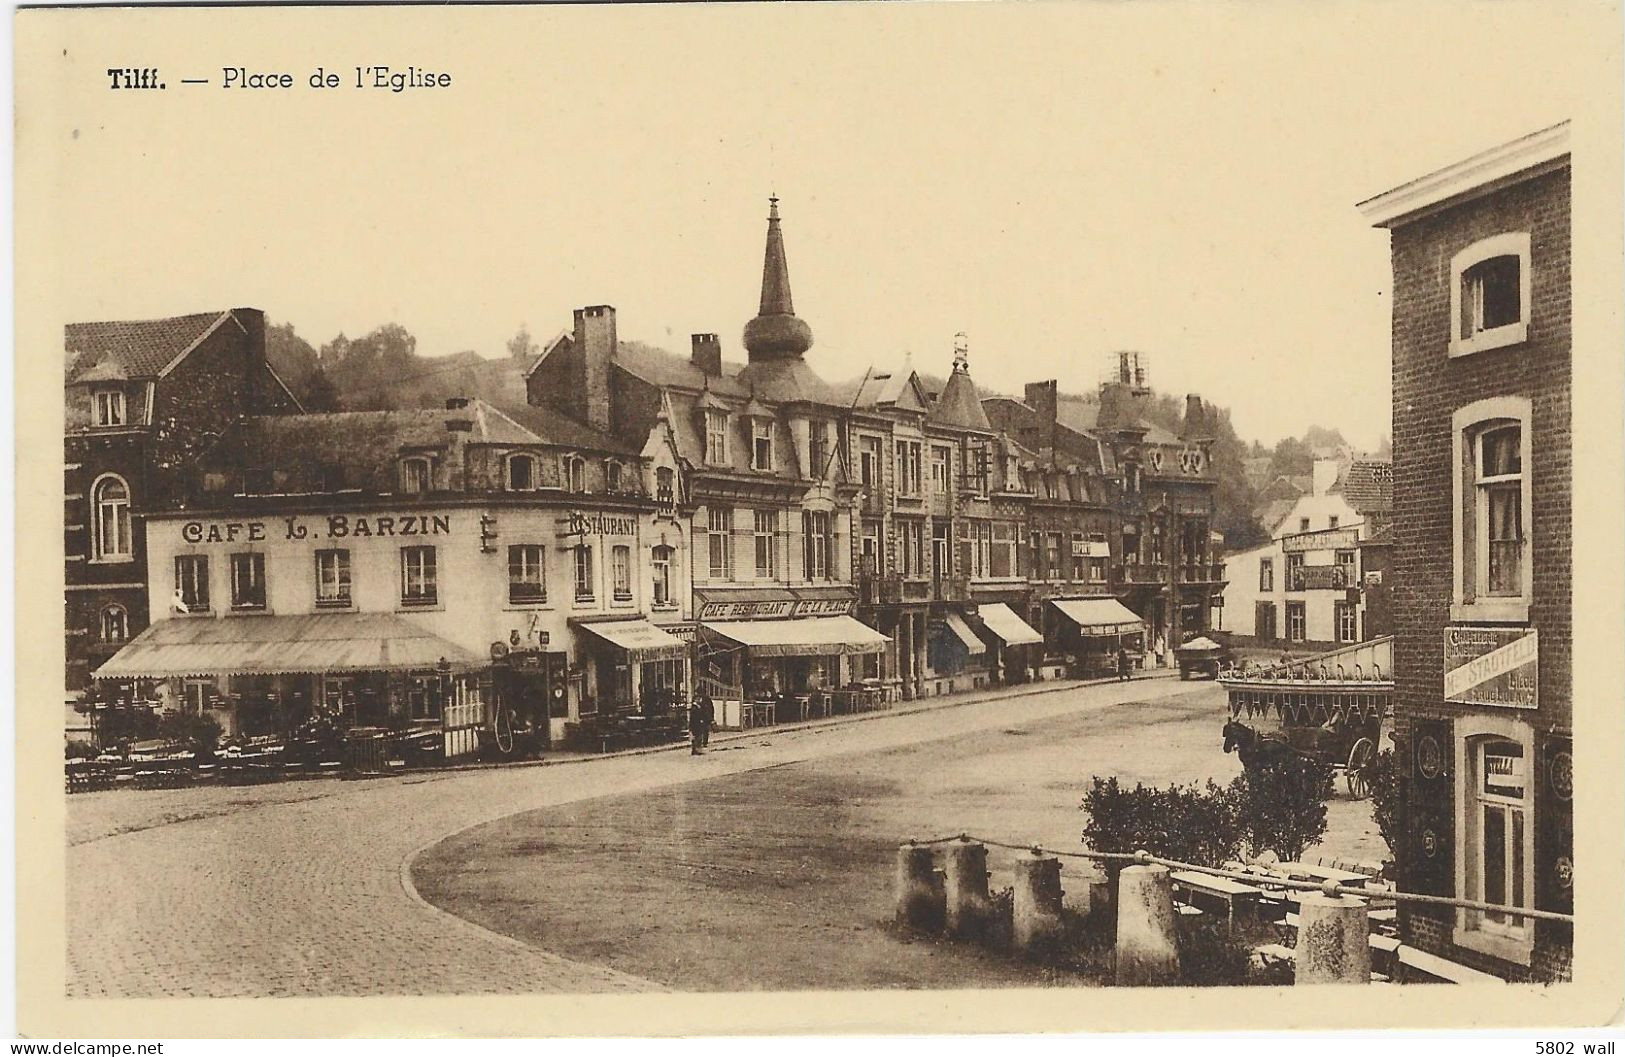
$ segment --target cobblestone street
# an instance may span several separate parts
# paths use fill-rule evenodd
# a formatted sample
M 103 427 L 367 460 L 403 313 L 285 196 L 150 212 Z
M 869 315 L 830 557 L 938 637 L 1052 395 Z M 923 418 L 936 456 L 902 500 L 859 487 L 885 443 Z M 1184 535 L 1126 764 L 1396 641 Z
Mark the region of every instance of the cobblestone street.
M 474 826 L 535 809 L 851 754 L 864 754 L 1102 710 L 1149 696 L 1186 701 L 1203 733 L 1219 713 L 1220 690 L 1213 683 L 1179 683 L 1165 678 L 1027 693 L 872 719 L 756 733 L 715 741 L 711 752 L 698 760 L 680 750 L 560 765 L 485 769 L 357 782 L 309 782 L 260 787 L 84 794 L 69 799 L 68 891 L 70 995 L 118 997 L 593 992 L 657 987 L 644 977 L 549 953 L 429 907 L 406 882 L 405 866 L 419 851 Z M 1234 758 L 1220 755 L 1214 731 L 1210 750 L 1220 774 L 1234 768 Z M 986 816 L 965 819 L 968 827 L 997 824 Z M 865 834 L 891 841 L 895 834 Z

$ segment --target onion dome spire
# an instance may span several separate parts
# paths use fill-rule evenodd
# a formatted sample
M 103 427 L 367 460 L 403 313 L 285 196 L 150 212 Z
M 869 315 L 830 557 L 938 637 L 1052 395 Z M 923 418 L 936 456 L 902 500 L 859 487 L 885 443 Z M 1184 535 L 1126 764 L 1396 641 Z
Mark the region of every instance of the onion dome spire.
M 807 324 L 795 316 L 776 196 L 771 196 L 759 312 L 744 328 L 743 341 L 751 360 L 799 358 L 812 346 L 812 332 Z

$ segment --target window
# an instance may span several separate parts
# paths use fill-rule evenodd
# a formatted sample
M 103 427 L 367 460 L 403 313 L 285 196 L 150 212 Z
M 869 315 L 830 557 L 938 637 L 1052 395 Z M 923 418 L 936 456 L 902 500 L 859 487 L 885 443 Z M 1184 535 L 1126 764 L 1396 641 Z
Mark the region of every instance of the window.
M 431 462 L 427 457 L 412 457 L 402 460 L 401 467 L 402 491 L 407 494 L 424 494 L 431 490 L 432 485 Z
M 878 496 L 880 487 L 880 474 L 881 440 L 876 437 L 865 436 L 860 438 L 859 464 L 860 481 L 867 496 Z
M 966 490 L 975 494 L 986 494 L 988 487 L 988 479 L 991 469 L 991 454 L 985 444 L 968 442 L 962 450 L 961 479 Z
M 758 471 L 770 471 L 774 468 L 773 455 L 773 420 L 763 418 L 753 418 L 751 422 L 752 428 L 751 469 Z
M 631 573 L 631 548 L 626 545 L 617 545 L 612 548 L 611 555 L 612 587 L 613 599 L 618 602 L 628 602 L 632 600 Z
M 231 601 L 232 609 L 264 609 L 266 605 L 266 595 L 264 555 L 260 553 L 239 553 L 230 555 Z
M 994 522 L 980 526 L 987 533 L 986 556 L 983 566 L 992 578 L 1009 578 L 1019 575 L 1018 564 L 1019 532 L 1017 524 L 1006 522 Z
M 1337 633 L 1337 642 L 1342 643 L 1352 643 L 1357 641 L 1357 622 L 1355 606 L 1345 601 L 1334 602 L 1334 614 Z
M 1255 624 L 1254 635 L 1261 640 L 1273 640 L 1277 638 L 1276 612 L 1276 605 L 1272 602 L 1257 602 L 1255 606 Z
M 1258 588 L 1260 592 L 1273 592 L 1274 574 L 1273 558 L 1269 557 L 1260 558 L 1259 567 L 1259 584 Z
M 1044 556 L 1045 566 L 1044 579 L 1057 579 L 1065 577 L 1061 554 L 1062 534 L 1051 532 L 1044 534 Z
M 705 461 L 713 465 L 725 465 L 727 461 L 727 445 L 728 417 L 726 412 L 719 410 L 706 410 L 705 415 L 706 438 L 705 443 Z
M 732 508 L 713 506 L 708 511 L 707 545 L 708 549 L 708 573 L 711 580 L 732 580 Z
M 899 493 L 906 496 L 920 496 L 922 488 L 922 447 L 921 442 L 902 440 L 896 443 Z
M 829 469 L 831 450 L 829 443 L 829 421 L 814 419 L 808 422 L 809 435 L 808 446 L 808 472 L 813 479 L 824 479 Z
M 210 610 L 209 590 L 208 559 L 206 555 L 187 555 L 175 556 L 175 608 L 182 613 Z
M 1306 610 L 1305 603 L 1289 601 L 1286 605 L 1287 638 L 1292 642 L 1306 642 Z
M 216 684 L 213 679 L 189 678 L 184 680 L 182 687 L 182 705 L 185 712 L 196 715 L 202 714 L 205 709 L 218 706 L 220 701 Z
M 130 561 L 133 556 L 130 511 L 130 494 L 126 481 L 115 475 L 108 475 L 98 480 L 92 489 L 92 504 L 94 515 L 94 559 L 100 561 Z
M 1335 529 L 1339 527 L 1340 521 L 1340 517 L 1337 515 L 1329 515 L 1329 528 Z
M 595 580 L 593 564 L 593 550 L 591 544 L 583 543 L 574 548 L 574 600 L 579 603 L 592 602 L 595 597 Z
M 613 460 L 605 460 L 605 471 L 606 491 L 617 494 L 623 490 L 623 467 L 620 462 Z
M 122 644 L 128 637 L 128 613 L 123 605 L 114 604 L 106 607 L 101 611 L 100 628 L 100 639 L 102 643 L 112 645 Z
M 1455 577 L 1453 619 L 1525 621 L 1532 592 L 1530 482 L 1527 469 L 1531 440 L 1528 429 L 1529 399 L 1510 397 L 1481 401 L 1455 412 L 1457 466 L 1463 467 L 1456 484 L 1454 559 Z
M 906 577 L 921 577 L 927 574 L 924 561 L 924 522 L 916 520 L 899 520 L 897 524 L 899 541 L 900 574 Z
M 585 461 L 580 455 L 570 454 L 561 457 L 561 482 L 564 488 L 572 492 L 581 493 L 586 491 L 585 468 Z
M 507 488 L 511 491 L 532 491 L 538 487 L 537 459 L 532 455 L 524 453 L 510 455 L 507 461 Z
M 663 466 L 656 469 L 656 497 L 659 504 L 668 507 L 672 506 L 676 503 L 675 488 L 675 474 L 672 468 Z
M 803 511 L 804 566 L 807 580 L 828 580 L 834 575 L 833 560 L 834 553 L 832 519 L 830 513 L 821 511 Z
M 315 557 L 316 579 L 316 606 L 321 607 L 349 607 L 352 601 L 350 552 L 346 549 L 316 550 Z
M 1335 563 L 1339 571 L 1337 580 L 1334 580 L 1334 587 L 1349 588 L 1358 586 L 1358 580 L 1356 564 L 1357 554 L 1355 550 L 1346 549 L 1335 551 Z
M 416 606 L 433 605 L 438 602 L 436 548 L 428 545 L 401 548 L 402 577 L 401 600 L 402 606 Z
M 1459 356 L 1520 343 L 1527 340 L 1531 301 L 1530 237 L 1528 233 L 1506 233 L 1483 239 L 1457 253 L 1451 260 L 1452 339 L 1447 353 L 1451 356 Z
M 1303 591 L 1305 587 L 1305 576 L 1303 570 L 1305 562 L 1305 555 L 1301 552 L 1286 554 L 1285 575 L 1285 590 L 1290 591 Z
M 931 480 L 932 492 L 938 494 L 945 494 L 951 489 L 949 480 L 951 451 L 948 447 L 933 445 L 931 449 Z
M 776 547 L 778 527 L 778 512 L 773 510 L 756 510 L 754 514 L 754 532 L 753 536 L 755 567 L 755 575 L 757 579 L 773 579 L 777 576 L 776 561 Z
M 1458 799 L 1463 838 L 1457 849 L 1457 887 L 1463 898 L 1525 909 L 1533 905 L 1533 827 L 1527 726 L 1514 720 L 1467 717 L 1457 721 L 1458 731 L 1475 731 L 1464 736 L 1458 733 Z M 1458 910 L 1456 943 L 1528 965 L 1533 939 L 1531 919 L 1504 911 Z
M 546 583 L 543 547 L 534 543 L 508 546 L 508 596 L 510 604 L 538 604 L 546 602 Z
M 1301 517 L 1299 521 L 1299 532 L 1308 532 L 1310 529 L 1310 517 Z
M 881 530 L 879 521 L 865 520 L 862 524 L 861 531 L 860 556 L 863 573 L 867 575 L 878 575 L 884 572 L 884 567 L 881 561 L 880 535 Z
M 671 575 L 673 548 L 666 546 L 655 546 L 651 553 L 652 591 L 652 605 L 656 608 L 674 607 Z
M 1070 544 L 1070 580 L 1085 580 L 1088 566 L 1088 549 L 1085 545 L 1084 533 L 1071 533 Z
M 104 428 L 122 426 L 126 424 L 126 402 L 124 392 L 115 390 L 102 390 L 94 393 L 93 397 L 95 426 Z

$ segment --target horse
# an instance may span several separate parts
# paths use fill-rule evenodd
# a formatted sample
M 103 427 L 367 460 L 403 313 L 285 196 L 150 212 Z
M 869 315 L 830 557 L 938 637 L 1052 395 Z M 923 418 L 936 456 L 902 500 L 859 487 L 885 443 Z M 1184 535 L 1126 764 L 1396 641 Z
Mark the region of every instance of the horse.
M 1224 726 L 1223 752 L 1237 752 L 1245 769 L 1252 770 L 1261 767 L 1273 767 L 1300 754 L 1279 734 L 1260 734 L 1252 728 L 1234 719 L 1229 719 Z

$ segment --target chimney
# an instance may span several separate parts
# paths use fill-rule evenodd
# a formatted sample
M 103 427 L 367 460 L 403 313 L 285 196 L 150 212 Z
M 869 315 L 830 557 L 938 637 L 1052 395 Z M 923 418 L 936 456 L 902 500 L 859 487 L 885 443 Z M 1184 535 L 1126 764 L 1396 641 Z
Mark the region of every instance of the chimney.
M 265 313 L 258 308 L 243 307 L 232 309 L 232 314 L 244 328 L 245 367 L 244 386 L 241 396 L 243 413 L 250 415 L 265 414 L 271 410 L 271 392 L 270 379 L 265 367 L 267 361 Z
M 454 396 L 446 399 L 445 406 L 447 413 L 445 421 L 446 427 L 449 432 L 460 433 L 471 433 L 473 428 L 473 414 L 470 408 L 470 398 L 462 396 Z
M 1124 385 L 1134 384 L 1136 380 L 1134 376 L 1137 370 L 1131 367 L 1131 354 L 1125 351 L 1119 353 L 1119 362 L 1118 381 Z
M 1024 386 L 1024 402 L 1038 413 L 1045 426 L 1053 425 L 1057 421 L 1058 409 L 1058 380 L 1028 383 Z
M 1196 394 L 1187 394 L 1185 412 L 1180 435 L 1182 439 L 1208 439 L 1211 435 L 1208 419 L 1200 396 Z
M 719 336 L 715 333 L 696 333 L 691 335 L 691 363 L 708 376 L 721 376 L 721 354 Z
M 601 304 L 577 309 L 574 314 L 574 342 L 580 365 L 579 388 L 577 398 L 587 424 L 606 433 L 610 427 L 610 366 L 616 355 L 617 345 L 615 308 Z

